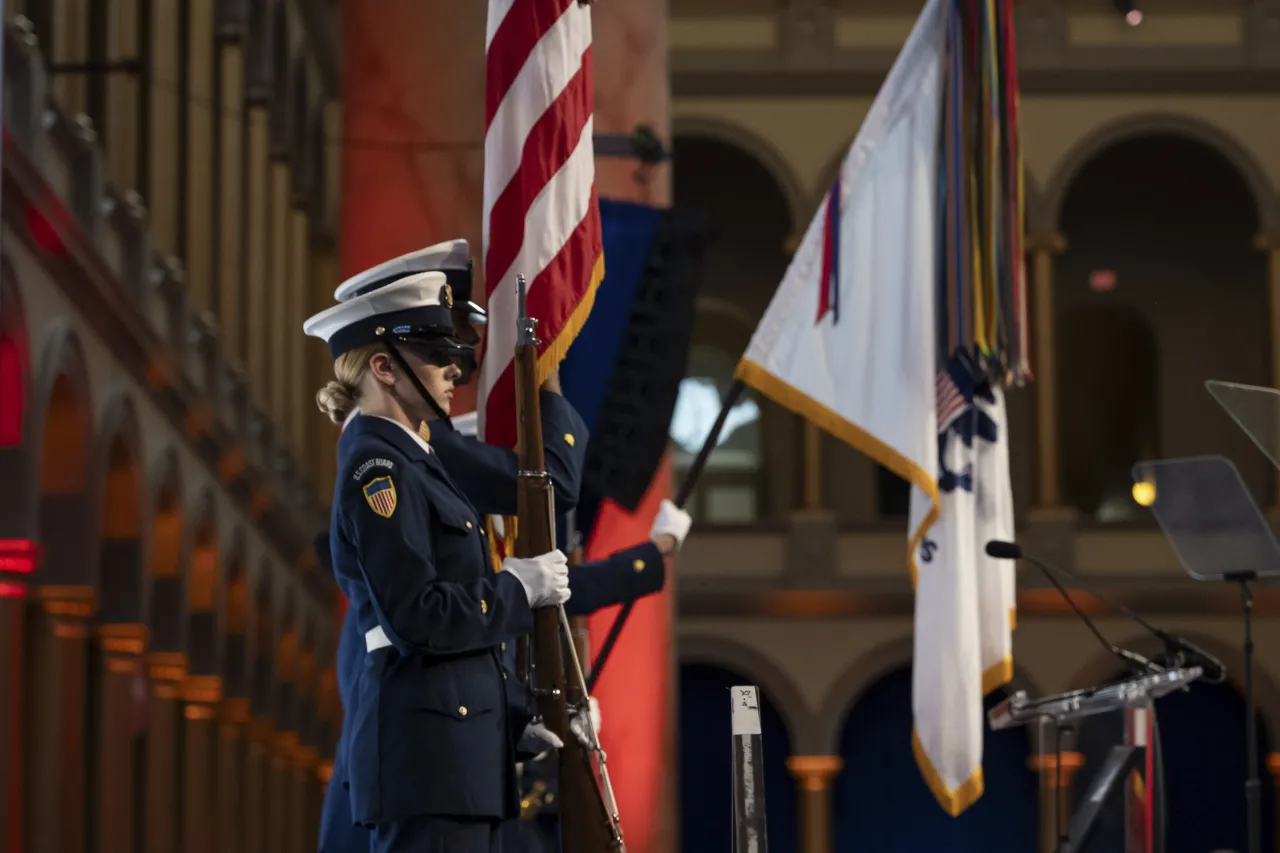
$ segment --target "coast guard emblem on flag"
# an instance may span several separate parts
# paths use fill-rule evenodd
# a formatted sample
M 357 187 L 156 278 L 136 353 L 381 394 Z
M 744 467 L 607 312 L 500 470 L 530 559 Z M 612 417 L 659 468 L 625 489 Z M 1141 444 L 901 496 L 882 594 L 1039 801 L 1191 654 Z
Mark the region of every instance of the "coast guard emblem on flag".
M 384 518 L 390 518 L 397 506 L 397 495 L 393 481 L 388 477 L 379 477 L 364 486 L 363 493 L 366 500 L 371 509 L 378 515 Z

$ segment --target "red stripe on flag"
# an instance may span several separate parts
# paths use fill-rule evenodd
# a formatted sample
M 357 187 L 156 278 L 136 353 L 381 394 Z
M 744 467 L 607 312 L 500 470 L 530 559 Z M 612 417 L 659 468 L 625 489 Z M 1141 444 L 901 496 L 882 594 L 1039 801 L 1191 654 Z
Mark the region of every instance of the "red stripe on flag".
M 834 192 L 830 192 L 823 207 L 824 213 L 823 259 L 819 289 L 819 301 L 816 321 L 820 321 L 828 312 L 830 305 L 833 247 L 833 230 L 831 226 L 831 206 L 834 201 Z
M 594 269 L 603 251 L 598 199 L 593 185 L 587 213 L 579 223 L 555 258 L 529 283 L 528 316 L 538 319 L 539 356 L 551 347 L 591 286 Z M 486 427 L 485 442 L 501 447 L 516 446 L 515 394 L 513 365 L 509 364 L 496 381 L 486 400 Z
M 606 754 L 628 853 L 655 853 L 673 848 L 668 837 L 672 834 L 665 793 L 673 786 L 676 763 L 671 737 L 673 705 L 670 678 L 673 660 L 672 625 L 673 577 L 670 571 L 665 591 L 637 601 L 593 693 L 601 705 L 601 741 Z M 661 499 L 670 495 L 670 464 L 664 460 L 637 511 L 631 515 L 611 501 L 602 506 L 584 557 L 588 560 L 602 559 L 617 550 L 646 540 Z M 595 655 L 619 609 L 615 607 L 592 614 L 588 622 Z
M 575 0 L 515 0 L 500 24 L 487 49 L 486 68 L 486 114 L 485 125 L 487 130 L 508 91 L 525 65 L 533 49 Z
M 490 214 L 490 242 L 485 261 L 486 289 L 489 294 L 499 285 L 517 256 L 524 241 L 526 217 L 530 206 L 578 147 L 584 127 L 592 114 L 592 71 L 591 48 L 583 53 L 581 67 L 548 110 L 541 115 L 526 138 L 519 168 L 495 203 Z

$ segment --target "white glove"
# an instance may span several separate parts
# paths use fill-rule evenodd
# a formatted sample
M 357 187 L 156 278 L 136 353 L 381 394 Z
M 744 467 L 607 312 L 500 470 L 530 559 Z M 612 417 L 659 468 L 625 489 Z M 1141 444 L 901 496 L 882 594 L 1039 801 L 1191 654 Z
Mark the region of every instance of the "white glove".
M 536 754 L 538 760 L 551 749 L 559 749 L 563 747 L 563 741 L 541 723 L 529 723 L 523 732 L 520 740 L 519 747 L 523 752 Z
M 593 744 L 591 732 L 587 731 L 583 724 L 583 716 L 580 712 L 573 715 L 570 721 L 570 729 L 581 744 L 588 749 L 592 748 Z M 601 726 L 601 718 L 598 700 L 594 697 L 590 697 L 589 714 L 591 726 L 596 738 L 599 737 Z
M 688 533 L 692 522 L 691 516 L 685 511 L 677 507 L 668 499 L 663 499 L 654 520 L 650 538 L 655 538 L 661 535 L 671 535 L 674 539 L 678 551 Z
M 531 608 L 562 605 L 570 598 L 567 559 L 559 549 L 531 558 L 505 558 L 501 569 L 512 574 L 522 583 Z

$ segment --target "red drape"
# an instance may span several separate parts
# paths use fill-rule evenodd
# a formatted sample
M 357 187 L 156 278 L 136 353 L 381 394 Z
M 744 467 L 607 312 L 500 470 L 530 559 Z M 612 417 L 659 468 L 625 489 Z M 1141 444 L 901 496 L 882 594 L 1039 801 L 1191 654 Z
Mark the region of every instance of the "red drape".
M 617 800 L 628 853 L 648 853 L 671 848 L 666 842 L 666 787 L 674 778 L 670 735 L 672 635 L 671 602 L 672 579 L 670 574 L 666 590 L 637 602 L 593 692 L 601 706 L 602 723 L 601 738 Z M 602 506 L 585 558 L 598 559 L 647 539 L 660 501 L 670 494 L 670 468 L 664 461 L 636 513 L 630 515 L 611 501 Z M 594 614 L 588 622 L 594 655 L 605 638 L 619 608 L 615 607 Z

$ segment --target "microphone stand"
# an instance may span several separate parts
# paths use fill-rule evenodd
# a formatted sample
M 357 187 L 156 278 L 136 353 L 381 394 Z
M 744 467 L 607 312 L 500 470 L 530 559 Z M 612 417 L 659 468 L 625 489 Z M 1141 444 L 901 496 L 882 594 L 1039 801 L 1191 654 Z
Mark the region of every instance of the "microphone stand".
M 1124 661 L 1127 666 L 1139 672 L 1146 671 L 1157 673 L 1164 672 L 1163 668 L 1140 654 L 1119 647 L 1109 641 L 1101 632 L 1091 618 L 1079 608 L 1064 585 L 1057 579 L 1054 571 L 1040 561 L 1018 550 L 1017 557 L 1025 560 L 1035 566 L 1046 578 L 1095 637 L 1102 646 L 1118 658 Z
M 1245 793 L 1247 812 L 1247 832 L 1249 853 L 1261 853 L 1261 783 L 1258 772 L 1258 730 L 1254 696 L 1254 667 L 1253 662 L 1254 646 L 1252 632 L 1253 593 L 1249 583 L 1258 579 L 1255 571 L 1225 573 L 1223 579 L 1239 584 L 1241 597 L 1244 632 L 1244 667 L 1246 750 L 1248 767 L 1245 785 Z
M 1091 618 L 1080 609 L 1066 588 L 1056 577 L 1056 571 L 1041 561 L 1024 553 L 1016 543 L 993 541 L 987 543 L 986 552 L 989 556 L 1001 559 L 1023 559 L 1035 566 L 1057 591 L 1103 647 L 1120 659 L 1137 673 L 1146 671 L 1161 673 L 1165 669 L 1143 656 L 1113 644 L 1103 635 Z M 1056 843 L 1055 851 L 1072 851 L 1069 828 L 1062 825 L 1061 765 L 1063 735 L 1072 732 L 1070 726 L 1055 725 L 1055 795 L 1054 812 Z M 1135 614 L 1129 614 L 1141 625 L 1154 633 L 1158 630 L 1148 625 Z

